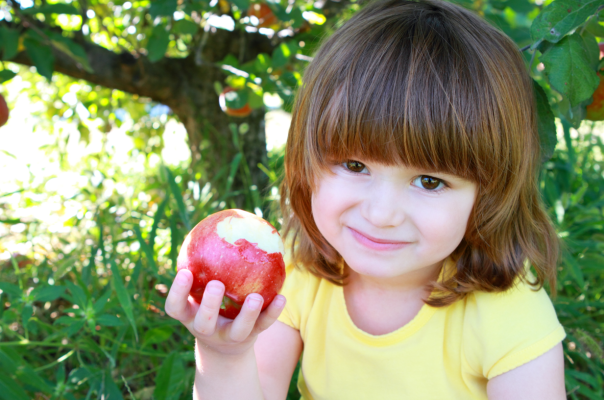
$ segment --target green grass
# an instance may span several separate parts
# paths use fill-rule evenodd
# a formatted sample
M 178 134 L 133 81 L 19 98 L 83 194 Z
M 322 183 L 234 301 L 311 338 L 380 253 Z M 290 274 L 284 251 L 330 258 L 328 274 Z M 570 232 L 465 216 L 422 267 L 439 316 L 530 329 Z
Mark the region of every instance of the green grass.
M 70 200 L 29 182 L 14 193 L 0 194 L 1 221 L 7 227 L 20 227 L 3 236 L 0 253 L 11 243 L 26 249 L 1 262 L 0 290 L 0 399 L 97 399 L 104 395 L 116 399 L 190 399 L 194 375 L 193 338 L 186 329 L 163 312 L 166 292 L 174 276 L 178 247 L 191 227 L 206 216 L 221 209 L 232 207 L 235 193 L 228 192 L 232 178 L 220 183 L 221 191 L 210 183 L 199 183 L 186 168 L 149 168 L 137 175 L 123 172 L 111 164 L 111 156 L 100 152 L 96 160 L 87 160 L 85 165 L 71 166 L 85 175 L 99 170 L 104 177 L 100 183 L 92 179 Z M 564 245 L 564 255 L 559 269 L 558 294 L 555 304 L 558 315 L 568 334 L 564 344 L 567 390 L 571 399 L 604 399 L 604 367 L 602 347 L 604 323 L 604 229 L 604 167 L 602 138 L 589 132 L 560 143 L 552 159 L 544 165 L 541 180 L 544 200 Z M 273 211 L 264 217 L 280 228 L 276 189 L 282 164 L 282 151 L 270 153 L 269 165 L 262 166 L 272 185 L 264 191 L 245 192 L 247 205 Z M 20 217 L 24 212 L 56 200 L 77 202 L 82 211 L 65 221 L 61 232 L 52 233 L 45 221 Z M 229 176 L 246 171 L 245 159 L 228 164 Z M 298 399 L 294 376 L 288 399 Z M 132 190 L 108 190 L 119 183 Z

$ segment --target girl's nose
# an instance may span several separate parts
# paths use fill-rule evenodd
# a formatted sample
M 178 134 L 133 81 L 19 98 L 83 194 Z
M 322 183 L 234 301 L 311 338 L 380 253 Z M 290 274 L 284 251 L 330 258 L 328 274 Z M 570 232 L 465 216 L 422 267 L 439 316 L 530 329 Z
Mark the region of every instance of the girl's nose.
M 407 203 L 404 191 L 400 186 L 391 182 L 381 182 L 372 187 L 366 195 L 365 199 L 362 206 L 362 213 L 363 217 L 376 227 L 380 228 L 395 227 L 403 223 L 406 217 L 408 211 L 405 207 Z

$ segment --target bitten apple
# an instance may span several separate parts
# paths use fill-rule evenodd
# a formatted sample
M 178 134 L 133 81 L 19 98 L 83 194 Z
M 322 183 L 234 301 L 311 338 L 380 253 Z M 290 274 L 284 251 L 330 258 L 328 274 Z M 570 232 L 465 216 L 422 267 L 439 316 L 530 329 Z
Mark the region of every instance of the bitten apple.
M 279 234 L 271 224 L 254 214 L 239 209 L 231 209 L 212 214 L 197 224 L 184 240 L 177 261 L 177 270 L 188 268 L 192 273 L 194 280 L 189 295 L 200 304 L 206 285 L 212 280 L 220 280 L 225 286 L 225 295 L 219 314 L 232 320 L 238 315 L 247 295 L 258 292 L 264 299 L 262 311 L 270 304 L 281 288 L 285 279 L 284 246 Z

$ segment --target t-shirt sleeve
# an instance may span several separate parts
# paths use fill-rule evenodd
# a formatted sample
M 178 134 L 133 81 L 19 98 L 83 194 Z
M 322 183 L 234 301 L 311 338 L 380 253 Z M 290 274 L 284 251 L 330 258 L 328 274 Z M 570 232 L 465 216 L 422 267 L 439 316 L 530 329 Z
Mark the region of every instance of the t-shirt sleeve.
M 511 370 L 536 358 L 548 351 L 565 338 L 566 334 L 556 315 L 552 302 L 543 288 L 535 292 L 529 283 L 518 280 L 516 286 L 503 293 L 475 292 L 467 298 L 463 340 L 463 350 L 468 364 L 475 374 L 483 376 L 490 380 L 496 376 Z M 534 282 L 532 274 L 528 277 Z
M 303 315 L 308 295 L 307 290 L 309 283 L 310 273 L 297 267 L 286 258 L 286 276 L 284 284 L 280 292 L 286 299 L 286 304 L 284 309 L 277 319 L 295 329 L 300 330 Z

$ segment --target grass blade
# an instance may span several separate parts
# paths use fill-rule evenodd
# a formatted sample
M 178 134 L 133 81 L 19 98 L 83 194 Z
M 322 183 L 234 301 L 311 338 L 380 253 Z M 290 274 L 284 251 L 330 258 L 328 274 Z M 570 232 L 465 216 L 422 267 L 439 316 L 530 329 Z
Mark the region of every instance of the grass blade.
M 154 219 L 148 241 L 149 245 L 153 250 L 156 233 L 159 223 L 165 214 L 165 209 L 168 202 L 169 198 L 170 197 L 166 196 L 159 206 L 154 216 Z
M 168 400 L 179 399 L 181 393 L 183 389 L 184 366 L 181 356 L 176 351 L 172 351 L 164 361 L 156 376 L 156 386 L 153 395 L 154 399 L 161 400 Z
M 152 247 L 143 239 L 141 232 L 138 226 L 134 224 L 134 230 L 136 234 L 141 247 L 148 260 L 148 264 L 152 271 L 153 275 L 158 276 L 158 269 L 154 259 L 154 255 Z
M 113 278 L 114 287 L 116 291 L 119 301 L 133 329 L 135 336 L 137 343 L 138 341 L 138 335 L 135 320 L 134 320 L 132 303 L 130 299 L 129 295 L 122 281 L 117 265 L 112 258 L 110 261 Z
M 168 178 L 168 182 L 172 193 L 177 203 L 180 215 L 183 222 L 187 228 L 187 230 L 191 230 L 191 226 L 182 195 L 180 188 L 176 182 L 170 169 L 166 167 L 164 167 L 166 171 Z
M 225 190 L 225 197 L 228 197 L 230 191 L 236 174 L 239 167 L 239 165 L 242 159 L 242 154 L 238 152 L 233 159 L 230 164 L 230 170 Z

